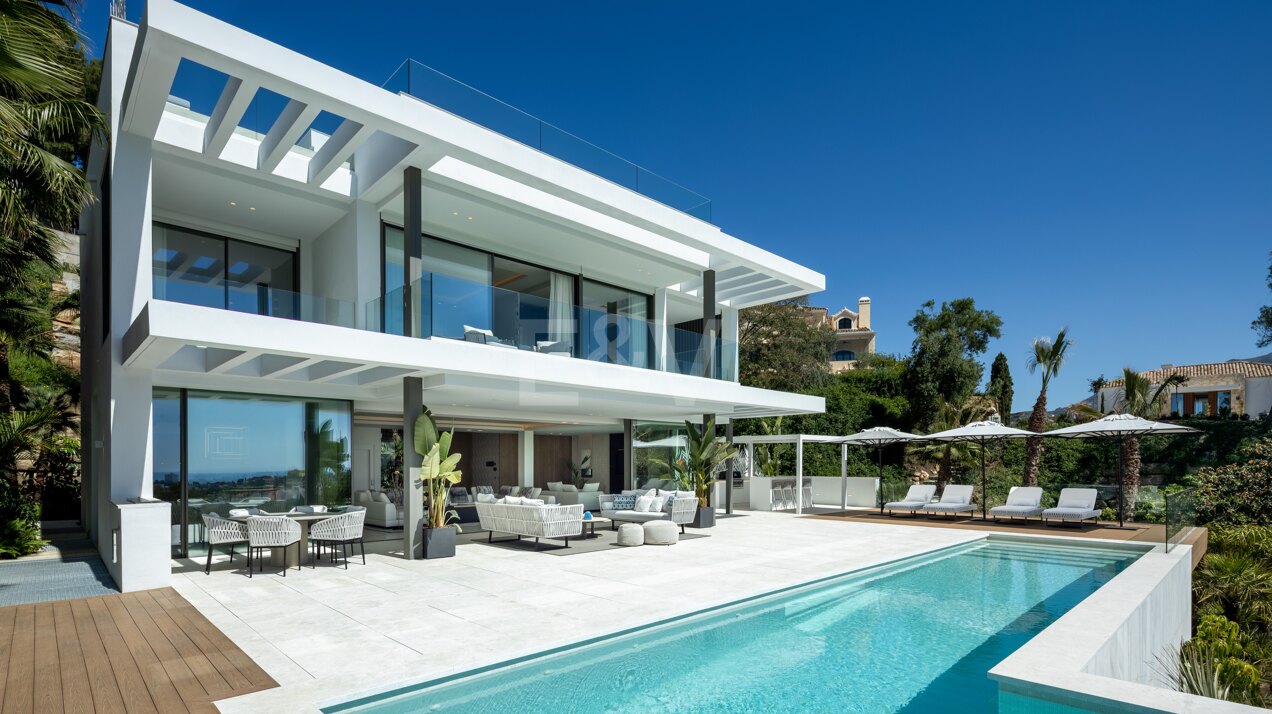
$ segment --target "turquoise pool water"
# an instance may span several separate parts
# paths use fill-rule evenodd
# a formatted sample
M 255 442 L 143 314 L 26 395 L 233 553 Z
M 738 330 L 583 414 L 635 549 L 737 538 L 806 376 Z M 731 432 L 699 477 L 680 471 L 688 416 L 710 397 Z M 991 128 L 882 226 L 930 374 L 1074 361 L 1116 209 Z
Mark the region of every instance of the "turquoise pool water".
M 443 681 L 428 683 L 325 710 L 378 713 L 449 712 L 496 714 L 531 712 L 681 712 L 703 714 L 743 712 L 992 712 L 998 709 L 998 691 L 987 671 L 1138 558 L 1141 552 L 1105 548 L 1043 545 L 989 540 L 763 597 L 621 635 Z

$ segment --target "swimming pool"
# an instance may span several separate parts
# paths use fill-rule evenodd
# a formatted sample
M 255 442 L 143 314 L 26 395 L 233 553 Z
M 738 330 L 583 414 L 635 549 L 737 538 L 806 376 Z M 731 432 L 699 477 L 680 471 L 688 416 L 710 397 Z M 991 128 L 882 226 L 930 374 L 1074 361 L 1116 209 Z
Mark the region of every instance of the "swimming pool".
M 1120 548 L 1056 545 L 989 539 L 884 566 L 836 577 L 569 648 L 328 708 L 327 712 L 403 713 L 408 712 L 634 712 L 669 711 L 708 714 L 731 712 L 996 712 L 999 693 L 987 671 L 1137 559 L 1145 551 Z

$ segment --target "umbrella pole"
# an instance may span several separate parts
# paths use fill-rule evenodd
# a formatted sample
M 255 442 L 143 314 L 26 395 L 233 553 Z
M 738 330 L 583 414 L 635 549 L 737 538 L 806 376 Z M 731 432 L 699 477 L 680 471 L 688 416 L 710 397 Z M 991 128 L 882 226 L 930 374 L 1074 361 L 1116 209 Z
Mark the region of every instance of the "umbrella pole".
M 879 493 L 880 515 L 882 515 L 884 511 L 884 494 L 883 489 L 884 483 L 882 461 L 882 451 L 883 445 L 880 444 L 876 446 L 878 468 L 879 470 Z
M 1124 528 L 1124 514 L 1125 496 L 1124 492 L 1125 478 L 1124 473 L 1125 445 L 1125 437 L 1119 437 L 1119 446 L 1118 471 L 1119 477 L 1118 481 L 1119 493 L 1119 507 L 1118 511 L 1119 519 L 1119 528 Z
M 987 448 L 987 442 L 982 442 L 982 452 L 981 456 L 982 468 L 982 519 L 986 519 L 987 497 L 986 462 L 986 457 L 985 453 Z

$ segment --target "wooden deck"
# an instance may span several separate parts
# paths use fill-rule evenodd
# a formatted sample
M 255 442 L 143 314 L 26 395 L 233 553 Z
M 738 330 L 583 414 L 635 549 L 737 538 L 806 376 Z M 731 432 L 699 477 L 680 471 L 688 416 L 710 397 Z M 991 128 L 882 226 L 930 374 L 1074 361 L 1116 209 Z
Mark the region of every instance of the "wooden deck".
M 214 712 L 213 701 L 278 686 L 269 676 L 171 587 L 132 593 L 0 608 L 0 714 L 71 712 Z
M 1111 528 L 1101 523 L 1084 522 L 1080 525 L 1053 526 L 1043 525 L 1040 520 L 995 522 L 991 520 L 982 520 L 980 516 L 955 518 L 941 517 L 931 518 L 881 515 L 877 510 L 856 509 L 809 515 L 805 518 L 882 523 L 923 527 L 961 529 L 1033 535 L 1065 536 L 1110 541 L 1135 542 L 1156 545 L 1163 543 L 1165 536 L 1165 526 L 1157 524 L 1127 523 L 1128 529 Z M 1208 532 L 1206 528 L 1195 528 L 1180 542 L 1193 547 L 1192 564 L 1194 569 L 1207 550 Z

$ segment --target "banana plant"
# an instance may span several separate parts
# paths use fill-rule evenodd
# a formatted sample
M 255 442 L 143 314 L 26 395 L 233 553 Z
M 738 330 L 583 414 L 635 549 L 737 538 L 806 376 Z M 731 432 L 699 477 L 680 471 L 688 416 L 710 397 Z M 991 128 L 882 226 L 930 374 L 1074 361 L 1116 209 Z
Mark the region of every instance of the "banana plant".
M 714 420 L 708 420 L 700 430 L 690 422 L 686 421 L 688 440 L 687 457 L 685 461 L 678 461 L 675 467 L 678 477 L 686 477 L 692 487 L 699 502 L 700 509 L 710 507 L 710 490 L 715 478 L 715 474 L 724 463 L 735 456 L 739 452 L 722 439 L 716 437 Z
M 443 528 L 451 525 L 459 531 L 457 511 L 448 508 L 450 487 L 462 481 L 462 472 L 457 468 L 462 455 L 458 453 L 450 454 L 454 430 L 439 435 L 435 419 L 428 408 L 424 407 L 414 426 L 414 449 L 422 456 L 420 482 L 428 499 L 428 509 L 425 528 Z

